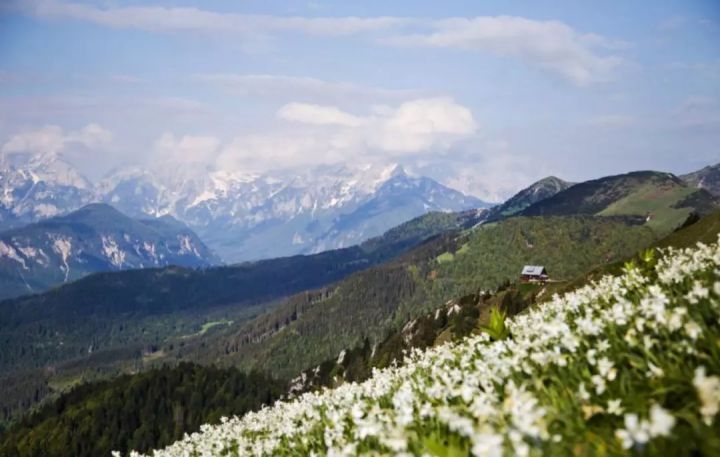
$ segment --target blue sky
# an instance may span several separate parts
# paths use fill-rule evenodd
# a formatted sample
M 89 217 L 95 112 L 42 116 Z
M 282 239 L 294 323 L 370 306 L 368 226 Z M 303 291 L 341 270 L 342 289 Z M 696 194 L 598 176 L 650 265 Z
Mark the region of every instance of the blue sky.
M 395 162 L 481 197 L 496 200 L 550 173 L 573 181 L 636 169 L 658 169 L 681 173 L 720 161 L 720 9 L 717 1 L 590 2 L 582 1 L 384 1 L 340 2 L 318 1 L 101 1 L 11 0 L 0 5 L 0 154 L 60 153 L 93 178 L 122 165 L 203 167 L 240 172 L 336 163 Z

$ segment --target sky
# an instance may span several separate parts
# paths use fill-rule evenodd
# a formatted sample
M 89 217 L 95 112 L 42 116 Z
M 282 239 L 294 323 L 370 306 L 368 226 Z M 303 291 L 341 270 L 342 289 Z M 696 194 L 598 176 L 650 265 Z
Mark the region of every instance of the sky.
M 254 0 L 182 1 L 109 1 L 0 0 L 0 155 L 17 157 L 35 153 L 60 154 L 94 180 L 119 167 L 138 166 L 159 169 L 187 168 L 256 173 L 326 164 L 400 163 L 413 173 L 425 175 L 486 200 L 497 201 L 538 179 L 551 174 L 573 182 L 642 168 L 684 173 L 720 161 L 720 3 L 716 0 L 642 1 L 407 1 L 294 1 Z

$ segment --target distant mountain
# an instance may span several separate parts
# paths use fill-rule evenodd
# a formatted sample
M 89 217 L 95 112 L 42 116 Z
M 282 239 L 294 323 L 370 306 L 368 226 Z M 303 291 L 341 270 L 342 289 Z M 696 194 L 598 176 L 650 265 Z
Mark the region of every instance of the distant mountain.
M 226 261 L 233 262 L 311 253 L 351 246 L 376 236 L 401 223 L 431 211 L 457 211 L 486 207 L 486 203 L 453 190 L 427 178 L 410 177 L 398 164 L 386 167 L 321 167 L 307 171 L 259 175 L 218 172 L 193 174 L 183 178 L 181 184 L 177 183 L 178 176 L 126 171 L 113 175 L 102 183 L 104 199 L 126 211 L 153 215 L 170 214 L 187 223 Z
M 75 210 L 91 202 L 106 202 L 132 217 L 158 217 L 169 215 L 187 224 L 225 261 L 230 262 L 271 258 L 351 246 L 376 236 L 401 223 L 431 211 L 458 211 L 487 207 L 486 203 L 456 191 L 427 178 L 410 176 L 399 165 L 350 167 L 346 166 L 327 166 L 306 170 L 293 170 L 262 174 L 171 168 L 153 172 L 133 168 L 117 170 L 94 185 L 56 155 L 34 156 L 22 163 L 6 164 L 0 167 L 0 231 Z
M 557 215 L 577 215 L 628 216 L 646 222 L 648 226 L 660 234 L 666 234 L 681 225 L 691 213 L 708 214 L 718 208 L 719 203 L 718 199 L 705 190 L 689 186 L 679 178 L 671 174 L 651 171 L 640 171 L 619 175 L 606 177 L 576 184 L 550 197 L 531 205 L 518 214 L 526 216 Z
M 715 165 L 706 167 L 695 172 L 680 176 L 680 178 L 692 187 L 704 189 L 715 196 L 720 198 L 720 163 Z
M 393 227 L 430 211 L 452 212 L 474 208 L 485 208 L 487 204 L 473 197 L 469 197 L 459 192 L 446 187 L 428 178 L 421 177 L 417 178 L 408 176 L 401 167 L 396 167 L 393 171 L 392 176 L 379 187 L 373 196 L 350 213 L 339 215 L 322 235 L 315 239 L 308 252 L 319 252 L 324 250 L 342 247 L 359 243 L 371 236 L 376 236 L 388 229 L 388 225 Z
M 24 163 L 14 164 L 0 161 L 0 231 L 58 215 L 77 209 L 88 203 L 92 202 L 95 198 L 92 184 L 70 165 L 55 155 L 35 155 Z
M 528 187 L 520 191 L 505 202 L 490 209 L 486 216 L 488 222 L 515 215 L 533 204 L 546 199 L 572 186 L 574 184 L 552 176 L 550 176 L 534 183 Z
M 104 204 L 90 204 L 74 212 L 0 233 L 0 298 L 6 298 L 22 294 L 41 292 L 55 285 L 75 280 L 95 272 L 176 265 L 190 267 L 207 267 L 220 261 L 189 228 L 169 216 L 153 220 L 135 220 Z

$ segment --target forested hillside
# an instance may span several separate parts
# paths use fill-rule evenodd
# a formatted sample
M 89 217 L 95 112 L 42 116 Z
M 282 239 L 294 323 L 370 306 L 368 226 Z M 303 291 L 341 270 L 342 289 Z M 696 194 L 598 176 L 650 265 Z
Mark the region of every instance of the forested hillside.
M 246 374 L 234 369 L 221 369 L 184 363 L 174 368 L 165 367 L 134 375 L 125 375 L 106 381 L 79 386 L 27 417 L 0 437 L 0 457 L 20 457 L 109 456 L 112 450 L 126 452 L 132 449 L 148 450 L 155 447 L 166 445 L 180 438 L 186 433 L 198 430 L 202 423 L 219 423 L 221 417 L 239 414 L 271 404 L 284 393 L 284 385 L 255 373 Z
M 359 246 L 307 256 L 298 256 L 203 270 L 170 268 L 98 274 L 40 295 L 0 302 L 0 378 L 6 395 L 0 398 L 0 422 L 8 420 L 46 396 L 77 382 L 143 368 L 163 353 L 159 348 L 185 344 L 228 325 L 250 319 L 275 304 L 273 300 L 306 289 L 322 286 L 352 273 L 388 259 L 439 233 L 463 229 L 476 224 L 482 215 L 482 210 L 458 213 L 431 213 L 403 224 Z
M 410 319 L 442 305 L 449 299 L 484 290 L 492 290 L 504 282 L 515 280 L 524 264 L 544 264 L 554 279 L 570 279 L 601 264 L 630 256 L 656 240 L 654 233 L 646 226 L 629 224 L 623 219 L 587 217 L 550 217 L 546 218 L 513 218 L 499 223 L 485 225 L 459 235 L 441 237 L 420 246 L 394 261 L 353 275 L 329 288 L 292 297 L 273 311 L 247 323 L 228 327 L 200 341 L 192 341 L 167 353 L 170 358 L 210 361 L 249 368 L 269 369 L 276 376 L 289 377 L 304 369 L 336 356 L 343 349 L 357 345 L 366 337 L 374 343 Z

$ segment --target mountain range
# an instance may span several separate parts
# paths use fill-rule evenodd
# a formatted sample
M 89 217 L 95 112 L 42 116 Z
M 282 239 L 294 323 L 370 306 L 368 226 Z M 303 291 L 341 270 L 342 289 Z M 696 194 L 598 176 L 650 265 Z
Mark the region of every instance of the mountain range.
M 362 175 L 352 174 L 345 168 L 326 169 L 309 188 L 310 175 L 288 178 L 288 183 L 281 185 L 269 177 L 244 177 L 244 186 L 229 190 L 231 178 L 210 174 L 214 192 L 189 205 L 175 198 L 183 192 L 189 196 L 200 182 L 198 176 L 177 183 L 179 191 L 159 193 L 149 174 L 117 174 L 114 181 L 104 180 L 98 188 L 107 190 L 106 199 L 142 220 L 133 220 L 106 204 L 91 204 L 68 216 L 52 218 L 0 233 L 0 299 L 41 291 L 95 272 L 174 265 L 186 267 L 203 267 L 220 263 L 220 259 L 188 228 L 168 214 L 171 207 L 158 204 L 174 202 L 172 208 L 187 208 L 184 217 L 194 222 L 207 237 L 222 245 L 222 252 L 252 251 L 264 257 L 306 246 L 304 254 L 338 250 L 329 256 L 336 264 L 370 265 L 390 258 L 401 250 L 386 247 L 384 255 L 367 255 L 367 249 L 342 249 L 346 244 L 355 245 L 375 233 L 384 231 L 387 224 L 398 224 L 438 207 L 447 212 L 448 208 L 478 205 L 483 203 L 446 188 L 427 178 L 410 177 L 398 165 L 380 170 L 365 168 Z M 607 177 L 575 184 L 553 177 L 547 177 L 523 189 L 502 204 L 473 213 L 478 223 L 494 222 L 516 215 L 591 215 L 633 217 L 663 236 L 693 213 L 706 214 L 718 205 L 718 198 L 705 189 L 713 190 L 718 169 L 715 165 L 681 178 L 667 173 L 645 171 Z M 48 182 L 76 189 L 77 203 L 92 196 L 89 182 L 57 159 L 48 161 L 33 160 L 31 169 L 15 168 L 14 182 L 20 182 L 24 176 L 37 182 L 26 189 L 27 198 L 19 198 L 7 186 L 8 201 L 15 202 L 16 221 L 59 212 Z M 299 198 L 304 189 L 315 192 L 314 207 L 308 210 L 311 200 Z M 256 204 L 234 199 L 249 193 L 257 197 Z M 275 188 L 278 192 L 263 202 L 260 196 Z M 329 200 L 329 205 L 317 207 L 319 201 Z M 32 210 L 35 198 L 44 201 Z M 352 212 L 341 212 L 352 206 Z M 37 194 L 39 187 L 47 190 Z M 244 204 L 245 211 L 237 210 Z
M 170 215 L 188 225 L 227 263 L 299 254 L 308 254 L 358 244 L 410 219 L 432 211 L 456 211 L 488 207 L 487 203 L 449 188 L 429 178 L 410 176 L 400 165 L 350 167 L 340 166 L 262 174 L 180 169 L 154 171 L 132 168 L 118 169 L 96 183 L 92 183 L 57 154 L 32 156 L 21 162 L 3 165 L 0 169 L 0 231 L 72 211 L 92 202 L 106 202 L 129 216 L 146 218 Z
M 445 306 L 456 297 L 499 290 L 515 280 L 523 264 L 545 264 L 554 281 L 547 291 L 534 290 L 527 301 L 571 284 L 574 277 L 608 264 L 616 265 L 682 226 L 699 227 L 698 218 L 719 208 L 718 199 L 702 187 L 663 172 L 634 172 L 573 184 L 551 177 L 532 184 L 496 208 L 457 212 L 431 212 L 409 221 L 359 245 L 307 255 L 300 255 L 201 269 L 169 267 L 98 273 L 41 294 L 0 301 L 0 380 L 9 394 L 0 404 L 1 419 L 9 420 L 46 397 L 82 381 L 147 370 L 155 366 L 189 361 L 263 371 L 284 381 L 332 360 L 341 360 L 346 349 L 361 347 L 373 353 L 374 344 L 412 324 L 414 319 Z M 406 179 L 396 169 L 381 187 L 389 193 Z M 371 215 L 384 211 L 380 198 L 358 206 Z M 458 326 L 474 325 L 472 320 L 458 314 Z M 509 305 L 527 306 L 511 296 Z M 332 368 L 322 376 L 335 380 Z M 701 228 L 716 232 L 717 223 Z M 92 205 L 110 212 L 107 206 Z
M 189 267 L 205 267 L 219 263 L 218 259 L 196 235 L 183 224 L 169 216 L 153 219 L 133 219 L 104 204 L 90 204 L 67 215 L 54 217 L 0 233 L 0 299 L 23 294 L 41 292 L 55 285 L 72 281 L 93 273 L 99 272 L 175 265 Z

